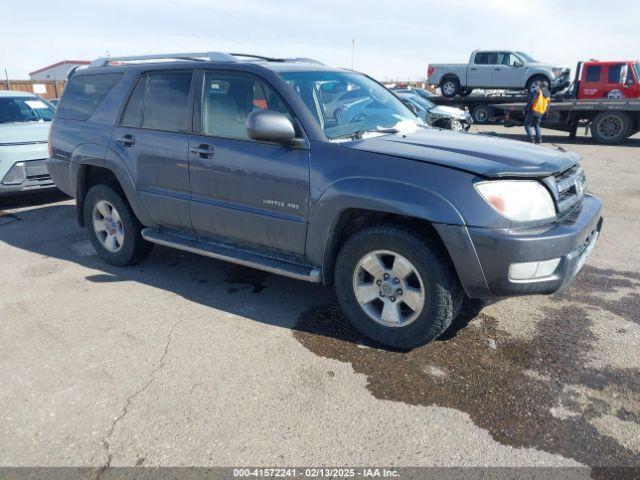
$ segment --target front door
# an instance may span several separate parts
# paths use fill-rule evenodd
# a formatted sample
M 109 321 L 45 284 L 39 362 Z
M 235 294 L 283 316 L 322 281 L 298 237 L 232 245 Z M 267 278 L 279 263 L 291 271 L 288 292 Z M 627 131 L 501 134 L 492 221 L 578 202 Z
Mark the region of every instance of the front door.
M 255 109 L 268 109 L 282 112 L 293 120 L 292 113 L 272 87 L 258 77 L 240 72 L 206 71 L 203 77 L 200 113 L 195 114 L 200 118 L 199 134 L 191 135 L 189 142 L 189 170 L 191 182 L 191 216 L 194 229 L 201 234 L 236 242 L 303 254 L 305 246 L 309 190 L 309 151 L 282 145 L 253 141 L 246 134 L 246 117 Z
M 188 165 L 188 145 L 191 116 L 187 113 L 191 111 L 189 103 L 192 75 L 192 71 L 172 71 L 170 72 L 156 72 L 145 75 L 139 80 L 127 103 L 119 126 L 114 129 L 112 134 L 115 147 L 128 166 L 146 210 L 154 221 L 163 226 L 183 228 L 191 228 L 189 197 L 190 191 Z
M 499 52 L 497 56 L 497 61 L 493 68 L 492 81 L 492 85 L 497 88 L 517 88 L 521 89 L 524 87 L 525 83 L 523 76 L 523 69 L 522 64 L 516 56 L 509 52 Z

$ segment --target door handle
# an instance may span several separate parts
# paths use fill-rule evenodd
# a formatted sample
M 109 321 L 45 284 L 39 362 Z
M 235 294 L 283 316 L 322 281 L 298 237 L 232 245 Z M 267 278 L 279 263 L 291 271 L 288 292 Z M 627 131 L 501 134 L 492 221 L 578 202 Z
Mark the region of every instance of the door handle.
M 120 143 L 125 147 L 129 147 L 135 144 L 136 140 L 135 141 L 135 136 L 131 134 L 126 134 L 121 137 L 116 138 L 116 141 Z
M 471 71 L 477 71 L 477 68 L 470 68 Z
M 200 157 L 198 158 L 209 158 L 215 154 L 215 148 L 213 145 L 205 144 L 201 144 L 196 147 L 191 147 L 190 150 L 191 153 Z
M 498 68 L 494 68 L 495 71 L 499 71 L 502 69 Z

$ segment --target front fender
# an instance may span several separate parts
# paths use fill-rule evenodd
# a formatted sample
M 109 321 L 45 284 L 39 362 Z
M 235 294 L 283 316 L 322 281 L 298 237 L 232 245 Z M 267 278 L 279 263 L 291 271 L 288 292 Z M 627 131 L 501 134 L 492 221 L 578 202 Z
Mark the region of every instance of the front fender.
M 421 219 L 434 223 L 458 225 L 464 224 L 463 217 L 453 204 L 437 192 L 401 182 L 384 179 L 356 177 L 344 179 L 331 184 L 311 206 L 309 214 L 309 226 L 307 238 L 307 256 L 315 265 L 324 265 L 331 259 L 339 219 L 345 211 L 356 209 L 392 214 Z

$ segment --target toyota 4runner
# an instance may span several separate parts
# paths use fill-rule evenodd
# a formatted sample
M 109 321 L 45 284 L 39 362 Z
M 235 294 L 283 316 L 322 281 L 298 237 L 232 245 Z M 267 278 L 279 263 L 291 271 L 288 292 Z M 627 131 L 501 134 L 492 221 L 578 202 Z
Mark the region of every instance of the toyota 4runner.
M 365 335 L 383 344 L 406 350 L 421 345 L 443 333 L 456 317 L 463 298 L 485 299 L 554 292 L 571 282 L 595 245 L 602 223 L 600 200 L 585 192 L 585 177 L 577 154 L 499 138 L 427 128 L 395 95 L 364 74 L 326 67 L 310 59 L 280 59 L 211 52 L 99 59 L 70 77 L 52 125 L 48 168 L 57 186 L 77 199 L 78 222 L 85 227 L 96 251 L 108 263 L 121 266 L 133 264 L 149 252 L 154 243 L 326 285 L 335 284 L 338 299 L 349 321 Z M 358 100 L 335 106 L 335 100 L 352 90 L 361 90 Z M 339 116 L 327 114 L 328 106 L 342 110 Z

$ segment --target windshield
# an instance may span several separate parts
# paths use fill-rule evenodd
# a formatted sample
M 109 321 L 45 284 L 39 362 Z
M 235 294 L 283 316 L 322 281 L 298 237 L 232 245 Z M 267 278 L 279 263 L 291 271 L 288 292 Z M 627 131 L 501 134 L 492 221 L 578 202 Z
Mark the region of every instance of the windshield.
M 538 62 L 534 59 L 529 55 L 523 52 L 516 52 L 519 57 L 526 62 Z
M 355 135 L 359 132 L 380 130 L 393 128 L 414 129 L 422 123 L 403 103 L 384 87 L 363 75 L 351 72 L 310 71 L 308 72 L 285 72 L 280 74 L 302 99 L 319 122 L 327 136 L 331 139 Z
M 428 111 L 436 107 L 436 105 L 432 103 L 432 102 L 417 94 L 413 95 L 403 97 L 419 105 L 427 111 Z
M 55 114 L 54 109 L 44 101 L 37 97 L 0 97 L 0 123 L 26 122 L 39 121 L 52 121 Z

